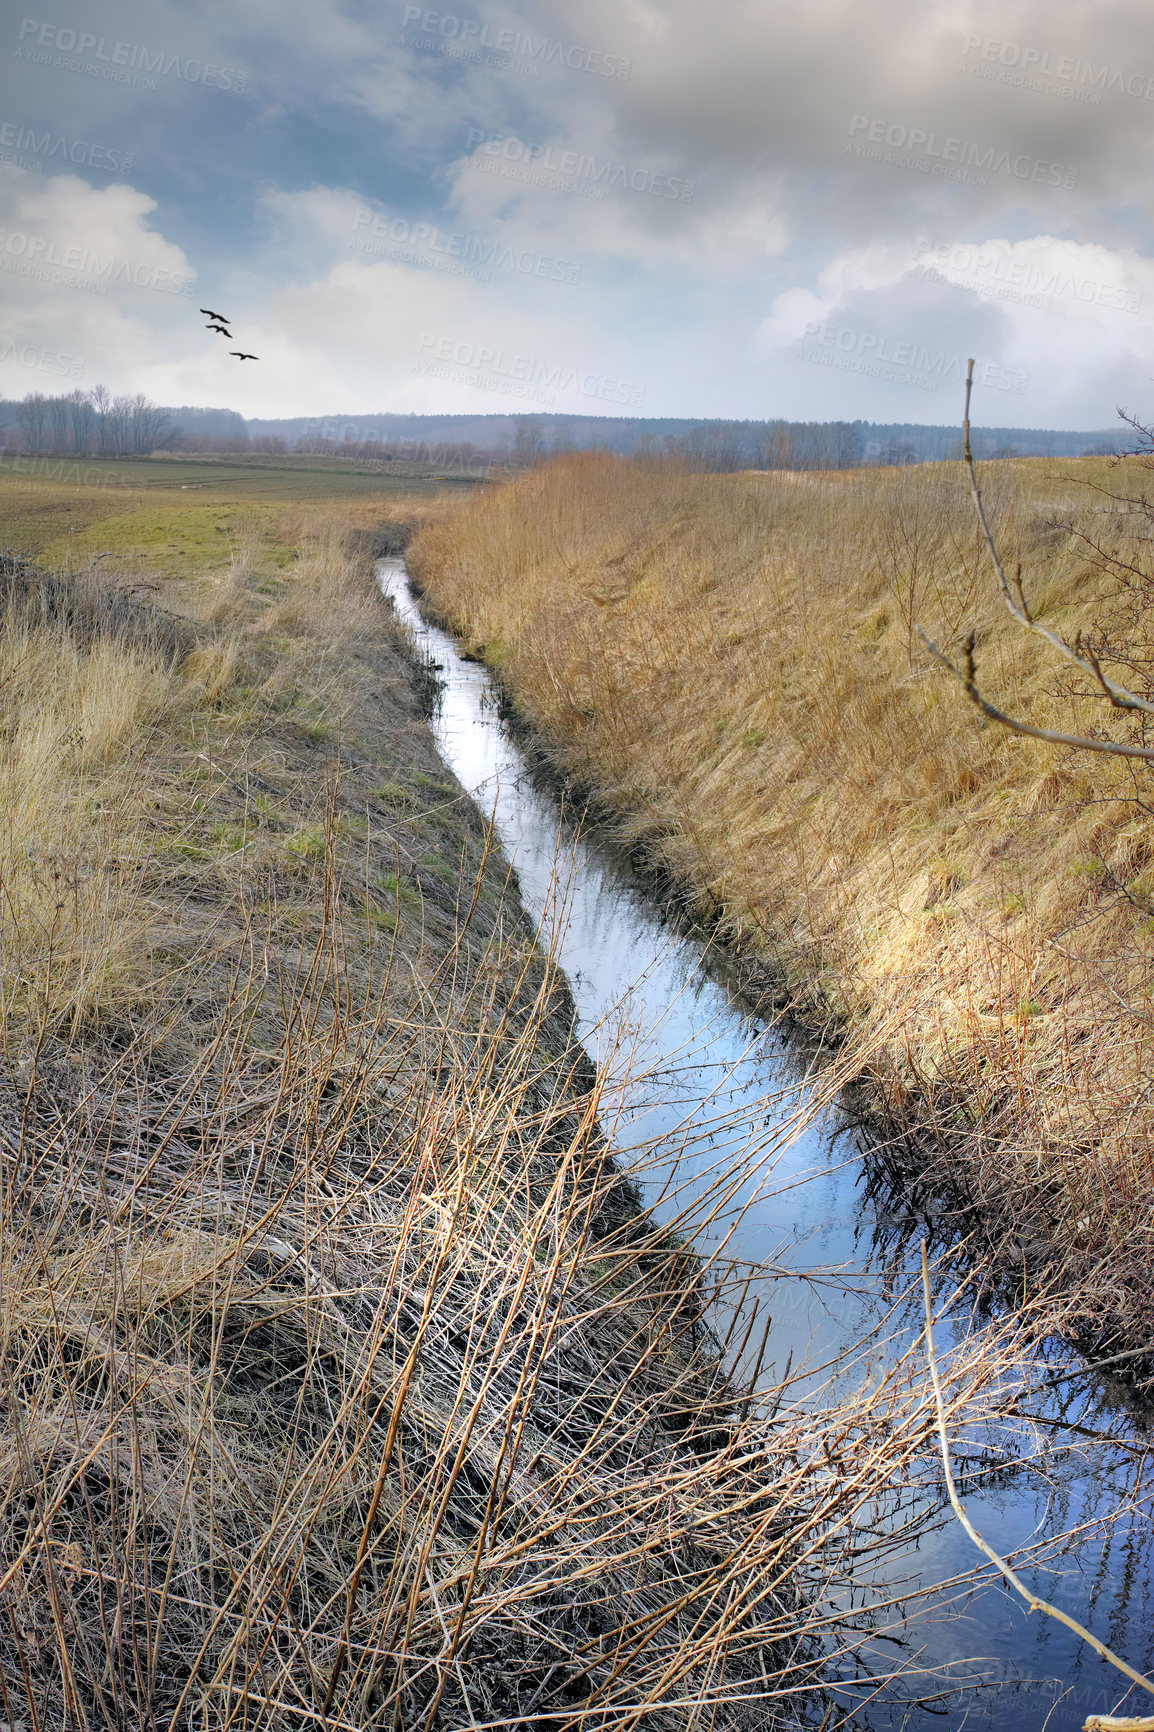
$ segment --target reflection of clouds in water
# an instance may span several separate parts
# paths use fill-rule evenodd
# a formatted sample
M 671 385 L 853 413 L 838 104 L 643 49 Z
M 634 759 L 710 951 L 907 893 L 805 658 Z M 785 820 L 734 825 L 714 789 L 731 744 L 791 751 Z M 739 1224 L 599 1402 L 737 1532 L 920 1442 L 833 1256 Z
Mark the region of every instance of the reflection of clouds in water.
M 718 1292 L 711 1318 L 741 1371 L 752 1377 L 772 1317 L 762 1365 L 763 1387 L 792 1365 L 789 1401 L 814 1402 L 824 1384 L 857 1386 L 870 1377 L 920 1375 L 920 1281 L 911 1256 L 924 1225 L 870 1167 L 832 1109 L 806 1124 L 802 1110 L 817 1100 L 818 1084 L 775 1030 L 762 1030 L 701 967 L 702 946 L 671 931 L 608 854 L 565 823 L 502 731 L 487 673 L 459 657 L 450 638 L 421 622 L 398 562 L 382 563 L 383 587 L 444 674 L 445 685 L 434 728 L 443 757 L 494 823 L 504 851 L 515 867 L 524 903 L 570 983 L 581 1039 L 603 1072 L 602 1125 L 663 1221 L 686 1216 L 698 1250 L 725 1249 L 707 1273 Z M 1133 1504 L 1136 1464 L 1126 1454 L 1097 1452 L 1087 1470 L 1086 1441 L 1063 1425 L 1125 1428 L 1120 1414 L 1097 1421 L 1082 1384 L 1031 1397 L 1033 1412 L 992 1433 L 958 1427 L 961 1453 L 984 1467 L 962 1464 L 967 1509 L 1003 1550 L 1042 1557 L 1058 1533 L 1085 1522 L 1085 1576 L 1069 1568 L 1058 1582 L 1036 1561 L 1036 1587 L 1121 1644 L 1136 1663 L 1154 1665 L 1154 1607 L 1147 1602 L 1152 1531 L 1148 1503 L 1112 1532 L 1096 1532 L 1104 1511 Z M 1001 1588 L 957 1588 L 966 1617 L 950 1623 L 922 1607 L 909 1627 L 894 1615 L 893 1630 L 956 1680 L 984 1675 L 1067 1680 L 1087 1663 L 1076 1643 L 1010 1604 Z M 975 1557 L 955 1522 L 923 1534 L 916 1558 L 907 1551 L 844 1589 L 847 1609 L 898 1590 L 898 1580 L 946 1583 L 972 1569 Z M 971 1697 L 952 1719 L 970 1732 L 1016 1732 L 1022 1721 L 1020 1697 Z M 1093 1693 L 1052 1713 L 1047 1732 L 1074 1732 L 1089 1709 L 1106 1712 L 1115 1700 L 1095 1671 Z M 910 1468 L 920 1483 L 895 1492 L 934 1512 L 940 1505 L 933 1456 Z M 941 1329 L 941 1353 L 966 1335 L 976 1311 L 960 1300 Z M 878 1701 L 869 1708 L 870 1723 L 893 1732 L 906 1725 L 907 1708 Z M 1031 1723 L 1040 1724 L 1063 1685 L 1032 1686 Z M 1013 1467 L 1015 1454 L 1036 1456 L 1041 1472 Z M 913 1372 L 894 1369 L 907 1350 L 915 1356 Z M 788 1121 L 801 1111 L 801 1134 L 791 1135 Z M 888 1667 L 893 1655 L 878 1648 L 874 1662 Z

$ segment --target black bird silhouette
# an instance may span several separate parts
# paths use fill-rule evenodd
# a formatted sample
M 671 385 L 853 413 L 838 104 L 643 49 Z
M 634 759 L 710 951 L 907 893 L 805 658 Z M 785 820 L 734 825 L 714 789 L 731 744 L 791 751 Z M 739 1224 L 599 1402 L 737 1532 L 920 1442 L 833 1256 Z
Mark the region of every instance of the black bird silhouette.
M 200 311 L 210 319 L 223 323 L 228 323 L 227 316 L 215 312 L 210 309 L 201 308 Z
M 222 324 L 211 324 L 205 328 L 224 335 L 231 340 L 233 334 Z
M 230 351 L 230 354 L 234 355 L 238 358 L 243 359 L 258 359 L 257 355 L 238 351 Z

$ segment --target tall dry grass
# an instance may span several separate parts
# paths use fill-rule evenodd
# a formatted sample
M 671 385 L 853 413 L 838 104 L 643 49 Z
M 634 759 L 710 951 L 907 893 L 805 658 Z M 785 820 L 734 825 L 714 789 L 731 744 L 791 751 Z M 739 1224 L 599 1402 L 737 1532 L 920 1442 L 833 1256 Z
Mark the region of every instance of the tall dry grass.
M 919 646 L 917 627 L 949 646 L 975 628 L 983 689 L 1013 715 L 1078 732 L 1110 725 L 1110 713 L 1002 609 L 960 472 L 946 466 L 841 475 L 704 477 L 592 455 L 555 464 L 483 499 L 417 537 L 411 564 L 430 601 L 497 668 L 561 771 L 594 790 L 626 839 L 762 970 L 762 985 L 860 1040 L 895 1016 L 905 1025 L 874 1070 L 892 1120 L 919 1132 L 911 1167 L 993 1237 L 1020 1282 L 1060 1277 L 1071 1303 L 1065 1326 L 1147 1342 L 1154 1328 L 1150 969 L 1154 874 L 1147 772 L 1017 738 L 982 720 Z M 1085 629 L 1125 675 L 1142 679 L 1153 577 L 1147 517 L 1078 482 L 1118 486 L 1105 465 L 997 465 L 984 482 L 1008 565 L 1019 560 L 1034 611 L 1069 637 Z
M 577 1047 L 554 969 L 536 947 L 484 824 L 440 769 L 391 624 L 373 600 L 372 569 L 317 526 L 302 536 L 296 574 L 265 595 L 242 549 L 181 622 L 118 588 L 25 575 L 11 589 L 0 635 L 7 674 L 2 773 L 33 840 L 5 862 L 3 1072 L 0 1083 L 0 1715 L 15 1727 L 222 1732 L 227 1728 L 759 1726 L 797 1718 L 797 1694 L 827 1666 L 852 1670 L 866 1633 L 834 1591 L 851 1571 L 897 1552 L 913 1515 L 893 1488 L 920 1481 L 932 1514 L 934 1405 L 916 1344 L 848 1395 L 740 1388 L 724 1379 L 702 1310 L 707 1290 L 741 1284 L 741 1271 L 700 1267 L 647 1216 L 601 1140 L 597 1085 Z M 1012 1337 L 963 1342 L 946 1371 L 951 1423 L 996 1409 L 1018 1348 Z
M 76 1032 L 102 1010 L 133 996 L 139 988 L 143 932 L 135 874 L 141 860 L 132 767 L 141 740 L 180 700 L 178 665 L 187 635 L 178 625 L 91 578 L 53 579 L 16 564 L 0 577 L 0 804 L 5 817 L 0 840 L 0 1022 L 6 1039 L 17 1026 L 33 1045 L 52 1029 Z
M 140 1059 L 55 1092 L 50 1112 L 8 1096 L 0 1251 L 3 1310 L 0 1364 L 9 1443 L 0 1467 L 0 1650 L 6 1715 L 44 1727 L 595 1725 L 760 1725 L 786 1714 L 817 1661 L 859 1640 L 817 1597 L 851 1558 L 899 1540 L 872 1532 L 889 1477 L 925 1458 L 931 1417 L 917 1354 L 848 1404 L 776 1419 L 720 1380 L 680 1251 L 629 1207 L 596 1134 L 596 1096 L 542 1101 L 533 1030 L 455 1051 L 454 1032 L 417 1011 L 386 1029 L 363 1002 L 338 1015 L 341 957 L 327 945 L 311 959 L 274 1063 L 244 1061 L 245 980 L 196 1073 L 177 1089 L 159 1088 Z M 955 1421 L 999 1368 L 980 1353 L 952 1373 Z
M 0 1467 L 0 1672 L 8 1719 L 38 1727 L 634 1727 L 758 1726 L 796 1720 L 798 1692 L 854 1658 L 871 1624 L 831 1599 L 849 1572 L 908 1543 L 895 1485 L 927 1480 L 934 1412 L 918 1345 L 846 1398 L 792 1400 L 788 1384 L 754 1399 L 723 1380 L 701 1312 L 704 1272 L 638 1210 L 600 1141 L 597 1095 L 576 1086 L 563 1054 L 542 1072 L 554 1008 L 547 978 L 515 1026 L 496 983 L 515 962 L 501 944 L 443 957 L 457 984 L 447 1017 L 426 978 L 406 1004 L 387 967 L 368 992 L 346 977 L 337 866 L 324 864 L 331 925 L 301 965 L 280 978 L 255 932 L 259 968 L 240 976 L 192 1076 L 158 1079 L 141 1051 L 69 1079 L 52 1073 L 0 1100 L 5 1171 L 0 1236 L 0 1374 L 8 1443 Z M 977 1338 L 950 1365 L 949 1421 L 972 1424 L 1004 1390 L 1015 1344 Z M 286 1009 L 277 1052 L 247 1052 L 246 1027 L 270 983 Z

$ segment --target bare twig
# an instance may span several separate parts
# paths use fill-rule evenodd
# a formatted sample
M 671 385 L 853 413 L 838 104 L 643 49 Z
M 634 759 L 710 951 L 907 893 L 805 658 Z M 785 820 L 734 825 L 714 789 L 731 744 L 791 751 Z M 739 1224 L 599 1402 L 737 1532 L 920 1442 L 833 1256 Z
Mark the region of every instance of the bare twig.
M 946 1488 L 954 1513 L 972 1541 L 1025 1601 L 1030 1611 L 1042 1611 L 1068 1628 L 1131 1681 L 1154 1695 L 1154 1682 L 1132 1668 L 1076 1620 L 1033 1593 L 1004 1559 L 981 1537 L 965 1512 L 957 1493 L 952 1472 L 944 1407 L 933 1341 L 931 1295 L 925 1238 L 921 1242 L 921 1263 L 925 1320 L 926 1353 L 934 1392 L 938 1430 Z M 1125 1728 L 1127 1732 L 1154 1727 L 1154 1717 L 1141 1720 L 1114 1720 L 1092 1717 L 1085 1722 L 1084 1732 L 1092 1732 L 1093 1728 Z
M 1088 1717 L 1084 1723 L 1083 1732 L 1154 1732 L 1154 1716 L 1132 1718 L 1103 1715 Z
M 971 449 L 970 414 L 974 361 L 968 362 L 963 423 L 963 458 L 968 474 L 970 491 L 979 523 L 993 562 L 1003 600 L 1012 617 L 1025 628 L 1038 634 L 1093 679 L 1114 708 L 1154 714 L 1154 704 L 1129 692 L 1106 675 L 1095 652 L 1078 638 L 1074 647 L 1034 619 L 1022 588 L 1020 563 L 1011 582 L 1004 567 L 984 507 Z M 971 701 L 984 715 L 1016 734 L 1059 745 L 1154 763 L 1154 749 L 1119 741 L 1099 739 L 1038 727 L 1014 718 L 990 702 L 978 688 L 975 655 L 975 635 L 971 633 L 965 645 L 965 668 L 959 668 L 919 626 L 918 634 L 934 659 L 959 680 Z
M 1015 733 L 1056 744 L 1113 755 L 1154 762 L 1154 749 L 1111 740 L 1100 740 L 1087 736 L 1070 735 L 1056 730 L 1041 728 L 1015 719 L 989 702 L 981 693 L 976 683 L 976 667 L 974 657 L 975 636 L 972 632 L 966 643 L 966 670 L 962 670 L 918 627 L 918 634 L 933 657 L 959 680 L 971 700 L 983 714 Z
M 1095 653 L 1080 654 L 1081 644 L 1072 646 L 1059 635 L 1042 626 L 1032 615 L 1024 594 L 1019 564 L 1011 587 L 989 525 L 977 480 L 970 441 L 970 409 L 974 361 L 968 360 L 963 425 L 963 457 L 968 473 L 971 494 L 986 543 L 991 554 L 1004 602 L 1012 616 L 1023 626 L 1041 636 L 1062 654 L 1095 680 L 1114 707 L 1154 714 L 1154 704 L 1135 695 L 1106 676 Z

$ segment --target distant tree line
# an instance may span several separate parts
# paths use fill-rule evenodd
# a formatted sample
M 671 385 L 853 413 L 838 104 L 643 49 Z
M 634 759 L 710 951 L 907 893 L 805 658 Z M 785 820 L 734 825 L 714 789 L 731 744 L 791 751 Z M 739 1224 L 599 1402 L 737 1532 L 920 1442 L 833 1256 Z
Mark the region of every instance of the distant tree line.
M 370 436 L 360 440 L 340 440 L 313 435 L 297 438 L 294 448 L 299 453 L 336 456 L 381 462 L 399 462 L 459 469 L 466 469 L 478 462 L 491 467 L 494 453 L 482 453 L 470 442 L 433 441 L 421 439 L 387 440 L 373 436 L 370 430 Z
M 531 466 L 551 456 L 578 449 L 600 448 L 654 462 L 673 462 L 699 472 L 734 472 L 742 470 L 840 470 L 871 466 L 896 466 L 960 459 L 963 445 L 957 428 L 918 424 L 876 424 L 860 421 L 708 421 L 679 430 L 661 431 L 661 423 L 620 421 L 616 427 L 573 427 L 562 417 L 519 417 L 502 442 L 503 453 L 518 467 Z M 984 458 L 1035 455 L 1071 456 L 1118 452 L 1121 436 L 1019 429 L 973 430 L 974 451 Z
M 51 396 L 31 391 L 21 400 L 0 404 L 4 422 L 5 442 L 28 452 L 109 456 L 146 456 L 172 445 L 178 432 L 169 412 L 141 393 L 114 395 L 108 387 L 99 384 L 89 390 L 77 388 L 65 395 Z
M 335 457 L 364 464 L 405 463 L 488 475 L 498 453 L 467 440 L 391 436 L 370 418 L 362 422 L 329 420 L 282 423 L 287 432 L 278 434 L 261 431 L 259 422 L 252 431 L 237 411 L 181 405 L 168 411 L 175 427 L 174 445 L 177 449 L 217 455 L 272 455 L 290 453 Z
M 258 437 L 226 435 L 196 434 L 178 432 L 173 442 L 174 449 L 200 454 L 223 455 L 273 455 L 285 453 L 289 448 L 285 438 L 273 436 Z
M 231 409 L 186 406 L 169 408 L 181 449 L 224 454 L 297 452 L 371 463 L 413 463 L 482 476 L 501 463 L 523 468 L 568 452 L 597 449 L 705 471 L 843 469 L 874 465 L 892 466 L 957 459 L 962 454 L 958 426 L 857 421 L 729 420 L 588 416 L 549 413 L 426 415 L 380 412 L 351 417 L 304 417 L 248 421 Z M 1122 441 L 1113 431 L 1083 432 L 998 427 L 972 430 L 973 448 L 977 457 L 1072 456 L 1119 451 Z
M 866 443 L 860 423 L 826 423 L 723 421 L 704 422 L 681 432 L 640 431 L 625 448 L 625 453 L 643 461 L 672 463 L 700 472 L 731 473 L 744 470 L 785 469 L 838 469 L 859 467 L 867 461 Z M 517 422 L 507 451 L 514 465 L 525 466 L 575 449 L 571 431 L 560 423 L 547 430 L 535 417 L 522 417 Z M 614 439 L 582 440 L 582 448 L 622 449 Z
M 169 408 L 168 412 L 175 426 L 174 448 L 191 451 L 223 455 L 240 454 L 276 455 L 290 449 L 289 441 L 282 435 L 253 436 L 243 416 L 233 410 L 210 407 L 182 405 Z

